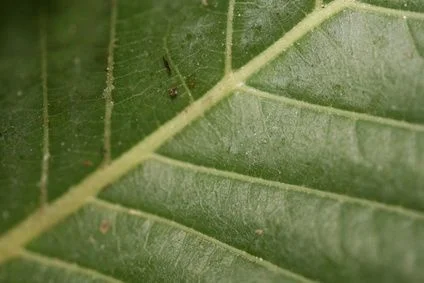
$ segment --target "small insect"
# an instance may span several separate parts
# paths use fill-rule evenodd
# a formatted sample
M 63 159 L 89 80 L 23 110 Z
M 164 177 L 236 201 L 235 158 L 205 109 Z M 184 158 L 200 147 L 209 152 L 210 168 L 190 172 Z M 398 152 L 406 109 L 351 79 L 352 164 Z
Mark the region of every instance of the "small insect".
M 169 77 L 170 76 L 172 75 L 172 71 L 170 67 L 169 63 L 165 56 L 162 57 L 164 68 L 165 66 L 166 71 Z
M 255 229 L 255 234 L 259 236 L 262 236 L 264 234 L 264 230 L 262 229 L 257 229 L 256 231 Z
M 177 87 L 173 87 L 169 89 L 168 90 L 168 94 L 171 98 L 175 98 L 178 94 L 178 90 Z

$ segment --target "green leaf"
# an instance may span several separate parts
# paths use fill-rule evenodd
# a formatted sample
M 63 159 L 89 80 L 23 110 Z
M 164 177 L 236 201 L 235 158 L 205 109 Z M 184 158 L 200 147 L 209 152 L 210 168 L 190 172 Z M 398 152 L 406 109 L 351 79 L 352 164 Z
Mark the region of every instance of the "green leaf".
M 424 72 L 424 3 L 416 0 L 317 1 L 307 0 L 230 0 L 150 1 L 118 0 L 24 1 L 18 4 L 6 2 L 0 16 L 0 221 L 0 282 L 421 282 L 424 277 Z

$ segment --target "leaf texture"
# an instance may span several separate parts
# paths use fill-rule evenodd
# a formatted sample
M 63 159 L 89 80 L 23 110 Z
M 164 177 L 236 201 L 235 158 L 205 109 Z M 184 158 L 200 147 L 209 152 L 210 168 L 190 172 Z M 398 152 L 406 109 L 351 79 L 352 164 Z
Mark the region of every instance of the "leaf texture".
M 129 0 L 64 1 L 25 3 L 14 8 L 7 1 L 0 26 L 0 282 L 400 282 L 421 282 L 424 277 L 424 155 L 424 5 L 421 1 L 283 0 L 134 1 Z

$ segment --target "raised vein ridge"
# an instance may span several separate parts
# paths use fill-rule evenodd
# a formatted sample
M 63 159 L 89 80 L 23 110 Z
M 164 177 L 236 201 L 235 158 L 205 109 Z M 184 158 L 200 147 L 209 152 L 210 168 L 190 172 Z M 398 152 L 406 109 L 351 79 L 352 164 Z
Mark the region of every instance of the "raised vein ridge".
M 47 45 L 46 22 L 46 15 L 44 10 L 40 12 L 40 39 L 41 61 L 41 79 L 42 83 L 43 105 L 43 146 L 42 165 L 42 169 L 40 181 L 39 185 L 40 189 L 40 195 L 39 199 L 41 210 L 47 205 L 48 201 L 48 187 L 49 161 L 50 157 L 49 146 L 49 125 L 48 102 L 47 73 Z
M 158 154 L 152 154 L 151 159 L 172 166 L 188 169 L 193 171 L 222 177 L 237 180 L 248 183 L 258 184 L 275 187 L 285 190 L 289 190 L 311 194 L 322 198 L 334 200 L 340 202 L 354 203 L 363 206 L 371 207 L 371 208 L 393 213 L 416 219 L 424 220 L 424 214 L 420 211 L 410 209 L 367 199 L 330 192 L 324 191 L 302 186 L 283 183 L 282 182 L 272 181 L 260 178 L 233 172 L 226 171 L 209 167 L 206 167 L 177 160 Z
M 314 104 L 295 99 L 282 96 L 264 91 L 245 85 L 244 85 L 239 88 L 240 90 L 253 95 L 264 98 L 281 102 L 285 104 L 295 105 L 304 108 L 312 109 L 323 113 L 334 114 L 355 120 L 371 121 L 378 124 L 387 125 L 392 127 L 401 128 L 413 131 L 420 132 L 424 132 L 424 125 L 402 121 L 397 120 L 385 117 L 375 116 L 370 114 L 357 112 L 336 108 L 329 106 Z
M 119 212 L 125 213 L 136 217 L 140 217 L 145 219 L 149 219 L 155 222 L 162 223 L 167 225 L 184 231 L 189 234 L 193 234 L 197 236 L 224 248 L 235 254 L 259 265 L 261 265 L 268 269 L 285 275 L 304 282 L 315 282 L 311 280 L 306 278 L 301 275 L 292 272 L 281 267 L 277 266 L 272 263 L 265 260 L 260 259 L 244 251 L 238 249 L 209 236 L 198 231 L 178 223 L 162 217 L 149 213 L 139 210 L 126 208 L 126 207 L 100 199 L 96 198 L 92 198 L 90 202 L 95 205 L 101 207 Z
M 170 33 L 167 33 L 164 38 L 163 41 L 164 48 L 166 56 L 169 61 L 170 65 L 175 71 L 185 90 L 189 96 L 191 102 L 195 101 L 194 100 L 193 96 L 184 78 L 180 72 L 178 67 L 174 62 L 170 53 L 168 46 L 168 34 Z
M 266 65 L 307 33 L 335 14 L 349 7 L 366 7 L 361 4 L 357 4 L 352 0 L 335 0 L 324 9 L 317 10 L 307 16 L 290 31 L 268 48 L 237 71 L 228 73 L 211 89 L 201 98 L 195 101 L 179 114 L 160 127 L 154 132 L 112 162 L 107 167 L 101 168 L 91 174 L 75 186 L 71 187 L 67 193 L 45 208 L 44 213 L 34 213 L 0 238 L 0 263 L 20 254 L 23 247 L 31 240 L 52 227 L 87 203 L 90 198 L 98 194 L 103 188 L 112 183 L 136 166 L 150 158 L 152 153 L 192 122 L 201 117 L 208 110 L 230 94 L 236 88 L 243 85 L 246 79 Z M 383 12 L 391 9 L 381 8 Z
M 235 4 L 236 0 L 230 0 L 229 3 L 228 13 L 227 20 L 226 41 L 225 60 L 225 74 L 229 74 L 232 70 L 232 52 L 233 34 L 233 30 L 234 14 Z
M 356 2 L 352 5 L 352 8 L 360 10 L 379 13 L 387 15 L 395 16 L 400 17 L 407 18 L 424 19 L 424 14 L 422 13 L 404 10 L 398 10 L 374 5 L 360 2 Z
M 106 84 L 106 88 L 104 89 L 103 96 L 105 100 L 105 106 L 104 129 L 104 137 L 103 154 L 104 152 L 103 161 L 103 165 L 108 165 L 111 161 L 111 124 L 113 105 L 113 101 L 112 92 L 114 88 L 113 81 L 114 83 L 114 77 L 113 73 L 114 69 L 114 52 L 116 37 L 116 27 L 117 15 L 116 0 L 111 0 L 111 7 L 110 30 L 110 37 L 108 49 L 107 66 Z
M 93 278 L 103 279 L 105 282 L 116 283 L 124 283 L 119 280 L 101 273 L 99 271 L 86 268 L 73 263 L 70 263 L 65 261 L 50 257 L 30 251 L 26 250 L 22 250 L 20 253 L 20 257 L 23 259 L 35 262 L 47 266 L 54 266 L 63 269 L 68 270 L 75 273 L 80 273 L 88 275 Z

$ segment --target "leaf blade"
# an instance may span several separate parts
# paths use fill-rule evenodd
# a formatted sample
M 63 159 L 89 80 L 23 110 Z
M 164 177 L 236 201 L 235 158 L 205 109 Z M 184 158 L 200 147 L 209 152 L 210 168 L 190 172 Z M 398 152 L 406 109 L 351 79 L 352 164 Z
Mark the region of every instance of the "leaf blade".
M 225 30 L 232 30 L 228 23 L 232 17 L 224 15 L 227 8 L 241 3 L 206 1 L 185 5 L 181 13 L 178 2 L 168 6 L 166 1 L 154 3 L 121 2 L 117 23 L 118 34 L 116 79 L 119 111 L 112 113 L 112 150 L 114 157 L 123 154 L 104 169 L 98 169 L 48 207 L 43 215 L 34 214 L 0 239 L 1 260 L 25 254 L 22 248 L 30 241 L 26 249 L 36 250 L 99 268 L 96 258 L 103 257 L 100 250 L 93 251 L 90 235 L 94 233 L 107 234 L 115 226 L 103 221 L 111 208 L 130 214 L 141 214 L 150 219 L 160 219 L 164 224 L 161 229 L 169 230 L 171 225 L 195 235 L 200 233 L 165 219 L 175 217 L 169 211 L 177 212 L 179 222 L 209 235 L 202 235 L 221 247 L 226 245 L 207 237 L 213 237 L 271 261 L 293 271 L 330 282 L 344 280 L 355 282 L 361 278 L 381 280 L 380 272 L 385 271 L 384 279 L 418 281 L 422 264 L 421 247 L 417 239 L 422 233 L 421 192 L 422 152 L 421 125 L 416 118 L 421 116 L 419 106 L 408 119 L 416 124 L 394 120 L 399 117 L 381 117 L 329 108 L 324 100 L 310 104 L 283 98 L 277 98 L 271 93 L 244 86 L 246 80 L 271 67 L 273 61 L 278 61 L 282 52 L 290 53 L 290 46 L 304 37 L 337 18 L 348 8 L 362 14 L 369 11 L 391 17 L 408 17 L 407 26 L 417 50 L 413 57 L 419 53 L 422 15 L 416 12 L 405 12 L 348 1 L 338 0 L 321 9 L 320 1 L 313 3 L 316 9 L 282 38 L 274 38 L 272 45 L 235 72 L 229 72 L 231 37 Z M 150 195 L 142 199 L 138 198 L 134 184 L 156 185 L 167 180 L 159 178 L 173 171 L 182 173 L 173 167 L 181 161 L 170 160 L 171 167 L 153 165 L 152 175 L 141 177 L 139 164 L 150 167 L 153 160 L 166 160 L 153 154 L 159 148 L 160 153 L 180 159 L 225 170 L 222 180 L 210 181 L 192 165 L 184 164 L 184 168 L 191 168 L 182 176 L 189 176 L 207 187 L 186 200 L 182 198 L 179 208 L 171 201 L 154 199 L 161 196 Z M 229 188 L 249 187 L 253 184 L 235 185 L 229 181 L 235 174 L 230 171 L 267 178 L 266 185 L 294 187 L 283 183 L 303 184 L 304 180 L 314 189 L 294 190 L 294 195 L 277 195 L 268 203 L 258 196 L 268 193 L 269 187 L 249 191 L 248 197 L 240 193 L 216 213 L 204 202 L 209 196 L 208 188 L 215 186 L 225 192 Z M 197 278 L 199 268 L 204 270 L 215 257 L 208 252 L 201 252 L 204 244 L 195 240 L 190 243 L 198 249 L 192 255 L 186 245 L 180 250 L 170 246 L 170 252 L 163 257 L 145 257 L 141 266 L 148 266 L 151 259 L 158 260 L 159 266 L 173 259 L 176 269 L 168 268 L 166 276 L 190 279 Z M 138 71 L 146 71 L 150 67 L 138 65 L 139 56 L 132 57 L 128 54 L 135 45 L 139 55 L 144 51 L 138 38 L 149 29 L 137 27 L 137 23 L 144 23 L 157 33 L 152 38 L 158 48 L 143 59 L 150 63 L 153 80 Z M 246 218 L 263 217 L 270 202 L 280 206 L 285 199 L 288 215 L 295 215 L 292 235 L 279 225 L 287 213 L 271 219 L 271 226 L 262 225 L 264 220 L 246 225 Z M 225 278 L 258 280 L 267 277 L 269 281 L 287 279 L 268 271 L 259 271 L 261 264 L 254 260 L 254 266 L 230 269 L 238 272 L 219 274 Z M 110 265 L 117 268 L 118 278 L 133 281 L 136 277 L 126 277 L 129 271 L 151 278 L 159 278 L 158 270 L 129 270 L 121 257 Z M 113 185 L 101 197 L 114 201 L 122 197 L 120 204 L 149 207 L 146 211 L 160 214 L 163 218 L 96 200 L 87 201 L 109 184 Z M 124 217 L 117 222 L 126 237 L 133 237 L 143 231 L 143 222 L 134 223 L 132 231 L 125 230 L 131 221 Z M 362 146 L 351 146 L 349 135 L 343 136 L 346 124 L 358 125 L 356 134 L 363 137 Z M 175 84 L 185 90 L 177 101 L 163 103 L 166 88 Z M 67 238 L 78 230 L 82 248 L 77 251 L 69 250 Z M 190 195 L 191 188 L 177 182 L 179 176 L 170 174 L 176 185 L 168 185 L 168 194 L 176 187 Z M 359 154 L 351 154 L 353 148 L 371 161 L 371 168 L 356 170 L 365 163 L 357 163 Z M 322 196 L 333 196 L 335 191 L 348 196 L 336 195 L 335 200 L 346 199 L 347 203 L 324 202 Z M 208 80 L 193 85 L 190 77 L 193 70 Z M 86 212 L 99 205 L 109 208 L 97 216 Z M 280 131 L 287 140 L 283 148 L 278 141 L 271 147 L 270 139 L 276 141 Z M 141 248 L 127 248 L 116 253 L 121 256 L 139 252 Z M 128 199 L 123 190 L 117 190 L 121 185 L 133 189 L 134 196 Z M 244 204 L 238 216 L 232 219 L 233 207 L 239 203 Z M 208 270 L 202 279 L 213 280 L 218 273 Z M 197 32 L 195 39 L 186 43 L 189 28 Z M 330 239 L 343 244 L 342 252 L 331 246 Z M 343 171 L 343 156 L 350 156 L 347 171 Z M 221 162 L 210 148 L 215 148 L 228 163 Z M 284 116 L 297 110 L 302 114 L 283 120 Z M 284 163 L 289 152 L 296 157 L 294 162 Z M 202 218 L 190 223 L 184 216 L 196 219 L 196 210 Z M 316 203 L 326 203 L 322 211 L 316 211 Z M 158 235 L 158 247 L 168 242 Z M 225 120 L 232 116 L 237 118 L 237 125 Z M 135 239 L 125 241 L 125 245 L 141 243 Z M 278 125 L 274 133 L 265 130 L 272 125 Z M 250 215 L 253 201 L 258 215 Z M 309 158 L 313 160 L 302 170 L 302 163 Z M 328 156 L 324 155 L 326 146 L 334 150 Z M 407 74 L 416 79 L 418 73 L 413 70 Z M 351 196 L 386 202 L 381 204 Z M 61 244 L 55 248 L 47 244 L 55 241 Z M 113 231 L 113 243 L 121 238 Z M 242 241 L 254 235 L 256 242 Z M 281 78 L 268 81 L 269 88 Z M 336 139 L 330 140 L 328 132 L 334 132 Z M 323 233 L 314 222 L 323 223 Z M 133 103 L 125 97 L 133 99 L 135 94 L 138 102 Z M 257 179 L 244 175 L 243 181 Z M 318 189 L 333 193 L 320 192 L 310 199 Z M 133 93 L 136 87 L 143 89 L 141 93 Z M 210 221 L 204 226 L 198 224 L 206 219 Z M 406 204 L 407 209 L 391 205 Z M 338 228 L 349 232 L 336 234 Z M 163 64 L 167 59 L 170 63 L 168 69 Z M 325 226 L 328 219 L 334 226 Z M 142 79 L 148 87 L 139 85 Z M 140 131 L 130 131 L 133 125 Z M 243 132 L 234 139 L 236 131 Z M 208 56 L 216 59 L 206 62 Z M 306 207 L 296 208 L 302 202 Z M 216 226 L 223 218 L 227 221 Z M 401 244 L 392 247 L 393 241 Z M 257 164 L 267 164 L 264 169 Z M 347 221 L 337 221 L 336 216 Z M 261 149 L 270 154 L 261 154 Z M 381 147 L 375 147 L 376 140 Z M 189 49 L 185 44 L 193 44 Z

